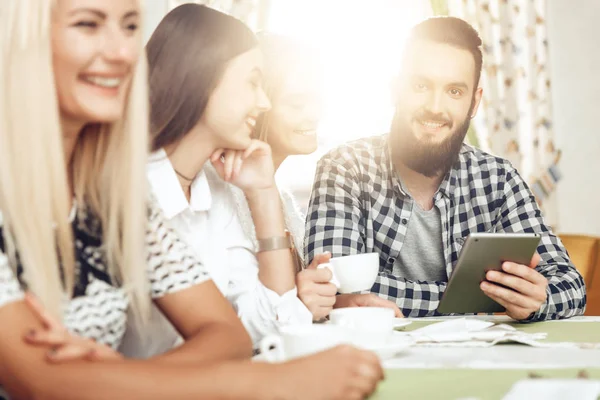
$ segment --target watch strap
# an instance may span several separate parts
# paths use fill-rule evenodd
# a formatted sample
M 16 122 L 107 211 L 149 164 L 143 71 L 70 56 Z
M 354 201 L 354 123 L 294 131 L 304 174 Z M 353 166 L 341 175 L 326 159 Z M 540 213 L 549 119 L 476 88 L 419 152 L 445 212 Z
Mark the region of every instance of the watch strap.
M 261 239 L 258 239 L 258 252 L 262 252 L 278 250 L 285 249 L 293 249 L 293 242 L 290 233 L 286 231 L 286 236 L 279 236 Z

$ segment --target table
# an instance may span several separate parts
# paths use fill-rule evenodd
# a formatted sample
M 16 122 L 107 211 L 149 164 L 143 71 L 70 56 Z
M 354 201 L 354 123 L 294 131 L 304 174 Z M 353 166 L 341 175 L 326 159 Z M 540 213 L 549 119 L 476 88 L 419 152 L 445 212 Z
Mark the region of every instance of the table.
M 538 348 L 515 344 L 502 344 L 487 348 L 463 348 L 413 347 L 402 353 L 393 359 L 385 361 L 386 379 L 372 398 L 376 400 L 391 399 L 449 399 L 466 398 L 501 399 L 516 380 L 525 379 L 532 372 L 537 375 L 550 378 L 575 378 L 582 369 L 592 378 L 600 380 L 600 349 L 568 348 Z M 529 333 L 540 332 L 548 332 L 548 337 L 543 342 L 553 342 L 600 343 L 600 317 L 577 317 L 567 320 L 514 325 L 519 329 Z M 412 318 L 413 323 L 404 329 L 411 330 L 436 322 L 458 317 Z M 506 317 L 486 316 L 474 316 L 473 318 L 503 323 L 514 323 Z
M 425 400 L 433 399 L 437 400 L 464 399 L 499 400 L 507 393 L 513 384 L 519 380 L 529 378 L 532 372 L 537 376 L 544 378 L 577 378 L 582 370 L 578 369 L 538 369 L 534 370 L 522 369 L 509 370 L 473 369 L 392 369 L 386 371 L 386 377 L 370 400 L 410 400 L 414 399 Z M 600 379 L 600 368 L 583 370 L 592 379 Z

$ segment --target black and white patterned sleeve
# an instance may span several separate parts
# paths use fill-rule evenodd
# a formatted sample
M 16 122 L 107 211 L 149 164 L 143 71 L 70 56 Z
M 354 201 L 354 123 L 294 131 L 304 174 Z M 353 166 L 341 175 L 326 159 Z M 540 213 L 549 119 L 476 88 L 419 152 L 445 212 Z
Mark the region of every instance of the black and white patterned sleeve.
M 360 200 L 362 194 L 358 178 L 352 171 L 353 166 L 351 161 L 345 160 L 334 151 L 323 157 L 318 163 L 307 214 L 306 223 L 305 260 L 308 265 L 318 254 L 328 251 L 336 257 L 366 252 L 364 238 L 366 229 L 362 215 L 362 208 Z
M 192 249 L 184 243 L 170 227 L 161 210 L 155 202 L 150 202 L 148 226 L 146 236 L 146 243 L 148 255 L 148 266 L 151 294 L 152 298 L 159 298 L 167 294 L 179 291 L 201 283 L 210 279 L 209 275 L 206 269 L 197 259 Z
M 24 294 L 17 279 L 14 274 L 10 266 L 8 259 L 4 253 L 0 252 L 0 308 L 12 302 L 18 301 L 23 299 Z
M 497 231 L 502 232 L 522 232 L 537 233 L 542 236 L 537 251 L 542 259 L 536 270 L 548 279 L 547 300 L 537 312 L 528 319 L 533 321 L 566 318 L 583 314 L 586 306 L 586 290 L 584 280 L 572 263 L 561 241 L 545 223 L 540 210 L 531 191 L 516 170 L 512 169 L 508 172 L 504 193 L 505 197 L 503 206 L 501 210 Z
M 335 150 L 319 160 L 308 210 L 306 226 L 305 259 L 308 265 L 316 255 L 327 251 L 336 257 L 374 251 L 372 242 L 368 243 L 364 238 L 368 237 L 366 219 L 363 215 L 368 213 L 361 204 L 363 194 L 360 183 L 360 177 L 355 173 L 356 169 L 350 156 L 344 158 Z M 412 281 L 381 270 L 371 290 L 371 291 L 388 300 L 395 302 L 406 317 L 422 317 L 440 315 L 436 311 L 446 286 L 445 282 Z M 388 219 L 376 229 L 386 230 L 393 234 L 394 220 Z

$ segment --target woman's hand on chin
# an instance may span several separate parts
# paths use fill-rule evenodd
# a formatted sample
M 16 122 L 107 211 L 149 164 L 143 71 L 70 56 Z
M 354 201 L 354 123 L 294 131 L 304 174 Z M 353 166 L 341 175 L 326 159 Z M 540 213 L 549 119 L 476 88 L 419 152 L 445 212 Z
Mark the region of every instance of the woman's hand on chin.
M 217 149 L 211 157 L 211 161 L 217 172 L 222 179 L 233 184 L 241 189 L 247 194 L 257 191 L 275 188 L 274 172 L 275 172 L 270 145 L 259 140 L 254 139 L 246 150 L 239 150 Z

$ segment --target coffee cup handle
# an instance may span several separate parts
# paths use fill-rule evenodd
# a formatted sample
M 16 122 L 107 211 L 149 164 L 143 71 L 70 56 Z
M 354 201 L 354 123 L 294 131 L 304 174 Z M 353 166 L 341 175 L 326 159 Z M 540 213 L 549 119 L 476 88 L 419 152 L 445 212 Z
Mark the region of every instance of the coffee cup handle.
M 328 268 L 332 273 L 332 278 L 329 282 L 333 284 L 339 289 L 340 287 L 340 283 L 338 279 L 336 278 L 335 274 L 334 269 L 331 263 L 322 263 L 317 266 L 317 269 Z
M 259 349 L 261 354 L 264 354 L 264 358 L 269 362 L 279 362 L 284 361 L 285 355 L 284 356 L 283 343 L 281 337 L 275 335 L 271 335 L 266 337 L 260 342 Z

